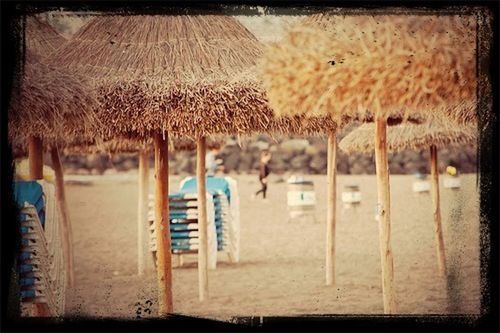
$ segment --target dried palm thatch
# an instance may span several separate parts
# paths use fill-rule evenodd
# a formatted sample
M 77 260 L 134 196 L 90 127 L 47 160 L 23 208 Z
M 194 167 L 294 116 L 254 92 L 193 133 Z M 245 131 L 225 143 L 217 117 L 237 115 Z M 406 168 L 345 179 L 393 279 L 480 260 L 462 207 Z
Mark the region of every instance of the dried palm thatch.
M 468 144 L 476 140 L 477 130 L 474 125 L 460 126 L 452 123 L 439 121 L 431 121 L 419 125 L 411 124 L 405 124 L 389 127 L 387 135 L 387 146 L 389 150 L 395 152 L 407 149 L 418 150 L 422 150 L 434 145 L 438 148 Z M 340 149 L 348 153 L 361 152 L 366 153 L 373 152 L 375 148 L 375 140 L 374 136 L 375 128 L 374 124 L 363 124 L 343 138 L 339 144 Z
M 93 117 L 92 108 L 97 106 L 97 96 L 93 93 L 92 86 L 85 77 L 75 77 L 75 75 L 54 69 L 40 63 L 33 63 L 27 60 L 24 72 L 14 87 L 8 116 L 9 126 L 9 136 L 13 146 L 24 145 L 28 137 L 33 136 L 39 137 L 49 144 L 64 144 L 68 142 L 81 142 L 91 137 L 99 121 Z
M 418 122 L 425 120 L 429 113 L 437 113 L 464 123 L 475 118 L 474 108 L 470 106 L 475 104 L 476 79 L 475 56 L 475 21 L 470 16 L 425 16 L 393 15 L 369 16 L 365 15 L 345 17 L 319 14 L 311 17 L 290 32 L 280 44 L 271 45 L 263 58 L 261 68 L 264 84 L 272 107 L 278 114 L 345 115 L 357 120 L 371 121 L 380 116 L 394 123 L 407 120 Z M 455 110 L 463 111 L 456 115 Z
M 100 93 L 103 105 L 96 113 L 107 126 L 104 136 L 119 134 L 130 134 L 149 135 L 150 131 L 175 130 L 180 121 L 175 113 L 180 111 L 188 114 L 189 124 L 186 133 L 193 134 L 196 125 L 200 125 L 222 107 L 239 107 L 235 100 L 245 108 L 249 102 L 259 106 L 259 96 L 248 82 L 252 76 L 248 69 L 255 65 L 255 60 L 262 52 L 254 36 L 233 18 L 226 16 L 104 16 L 96 17 L 80 30 L 72 40 L 57 52 L 53 60 L 60 65 L 99 79 Z M 170 119 L 175 120 L 173 125 L 168 124 Z
M 197 149 L 197 142 L 191 139 L 185 138 L 177 138 L 170 142 L 171 150 L 176 151 L 193 151 Z M 225 139 L 221 136 L 211 136 L 207 137 L 206 144 L 206 149 L 210 150 L 213 149 L 217 149 L 222 148 L 225 144 Z
M 266 133 L 311 135 L 326 132 L 336 128 L 337 121 L 329 117 L 321 117 L 309 118 L 299 115 L 290 117 L 276 117 L 270 108 L 264 91 L 255 82 L 239 83 L 234 85 L 228 84 L 224 86 L 215 84 L 199 86 L 195 84 L 175 87 L 171 87 L 169 96 L 160 93 L 147 97 L 148 91 L 133 84 L 126 88 L 121 84 L 120 99 L 112 98 L 104 99 L 103 108 L 100 113 L 105 122 L 113 120 L 113 126 L 107 126 L 105 136 L 111 136 L 117 132 L 128 137 L 150 137 L 153 132 L 159 130 L 164 130 L 194 139 L 200 135 L 219 134 L 242 135 L 252 133 Z M 117 95 L 116 85 L 113 94 Z
M 262 54 L 257 39 L 235 19 L 228 16 L 206 15 L 202 16 L 182 15 L 129 15 L 127 16 L 99 16 L 89 21 L 58 53 L 57 62 L 62 66 L 75 68 L 92 77 L 117 78 L 121 81 L 141 79 L 145 77 L 166 83 L 174 81 L 178 83 L 228 80 L 255 64 L 255 58 Z
M 136 153 L 142 150 L 151 150 L 153 147 L 153 140 L 149 138 L 143 140 L 131 139 L 125 139 L 121 138 L 105 142 L 97 143 L 96 142 L 66 146 L 64 150 L 65 154 L 81 155 L 101 153 L 109 154 L 130 153 Z M 184 137 L 169 136 L 168 138 L 169 150 L 173 152 L 178 151 L 196 150 L 197 144 L 195 140 Z M 207 149 L 222 147 L 225 141 L 223 137 L 219 136 L 209 136 L 206 141 Z
M 46 58 L 48 56 L 66 42 L 66 39 L 61 35 L 50 25 L 42 21 L 35 16 L 27 16 L 25 23 L 25 34 L 24 38 L 26 50 L 30 50 L 31 56 L 40 59 Z
M 98 102 L 93 85 L 87 77 L 46 65 L 43 61 L 50 58 L 52 53 L 64 39 L 51 27 L 34 17 L 27 17 L 25 41 L 26 39 L 25 61 L 22 71 L 15 80 L 8 115 L 9 138 L 14 149 L 18 150 L 26 144 L 26 139 L 31 136 L 36 136 L 41 138 L 50 145 L 60 145 L 70 142 L 83 142 L 92 136 L 99 122 L 94 116 L 93 109 L 97 106 Z
M 255 74 L 256 59 L 262 55 L 262 46 L 255 37 L 234 18 L 227 16 L 206 15 L 202 16 L 108 16 L 96 17 L 80 30 L 75 37 L 56 53 L 53 61 L 62 66 L 75 69 L 98 80 L 99 94 L 102 107 L 96 111 L 97 116 L 105 125 L 99 135 L 105 138 L 121 137 L 146 139 L 157 131 L 167 131 L 192 138 L 216 133 L 242 135 L 251 132 L 275 132 L 279 133 L 298 132 L 310 133 L 324 130 L 320 121 L 310 121 L 301 116 L 288 119 L 276 119 L 268 105 L 266 96 Z
M 152 141 L 140 140 L 134 140 L 126 139 L 120 138 L 122 139 L 118 139 L 107 141 L 101 141 L 99 142 L 93 141 L 83 144 L 67 145 L 64 148 L 64 153 L 68 155 L 83 155 L 103 153 L 104 154 L 117 154 L 122 153 L 126 154 L 131 153 L 136 153 L 142 150 L 149 150 L 152 146 Z

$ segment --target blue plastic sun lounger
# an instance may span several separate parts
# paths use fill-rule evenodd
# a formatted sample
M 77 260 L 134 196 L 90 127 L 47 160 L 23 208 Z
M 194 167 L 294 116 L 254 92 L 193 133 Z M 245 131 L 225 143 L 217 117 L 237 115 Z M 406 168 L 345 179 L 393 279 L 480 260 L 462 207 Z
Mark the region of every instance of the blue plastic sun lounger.
M 32 205 L 36 208 L 40 221 L 43 227 L 45 224 L 45 211 L 43 193 L 43 188 L 38 182 L 34 181 L 15 181 L 14 184 L 14 198 L 17 205 L 20 208 L 24 207 L 25 202 Z M 20 216 L 20 220 L 25 220 L 25 215 Z
M 198 231 L 185 231 L 187 232 L 172 231 L 171 234 L 171 238 L 173 239 L 177 239 L 194 238 L 198 238 Z
M 231 196 L 229 184 L 226 179 L 220 177 L 206 176 L 206 187 L 207 191 L 215 191 L 219 190 L 223 191 L 230 202 L 230 196 Z M 196 178 L 193 177 L 184 182 L 181 190 L 186 191 L 193 193 L 197 192 Z

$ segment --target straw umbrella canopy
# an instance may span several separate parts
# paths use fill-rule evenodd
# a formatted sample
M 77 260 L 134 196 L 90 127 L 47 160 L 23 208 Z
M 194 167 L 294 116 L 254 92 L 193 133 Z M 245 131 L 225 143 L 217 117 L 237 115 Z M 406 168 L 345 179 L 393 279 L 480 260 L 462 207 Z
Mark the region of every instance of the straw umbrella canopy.
M 102 16 L 94 18 L 77 33 L 74 38 L 57 52 L 57 64 L 66 68 L 71 68 L 100 80 L 99 84 L 102 107 L 96 113 L 106 126 L 102 133 L 105 137 L 124 135 L 150 137 L 154 131 L 165 131 L 194 136 L 211 133 L 227 133 L 242 132 L 259 126 L 271 112 L 267 107 L 264 93 L 258 86 L 254 73 L 255 61 L 261 54 L 260 42 L 234 18 L 220 15 L 192 16 L 159 16 Z
M 85 142 L 84 138 L 89 138 L 93 132 L 93 128 L 98 120 L 93 117 L 93 113 L 91 109 L 97 105 L 97 97 L 93 93 L 92 86 L 86 78 L 55 69 L 36 61 L 36 55 L 27 49 L 24 69 L 14 87 L 9 112 L 9 136 L 14 147 L 21 150 L 29 138 L 35 136 L 40 138 L 49 145 L 57 145 L 61 146 L 69 142 Z
M 42 21 L 35 16 L 27 16 L 25 23 L 25 40 L 26 49 L 29 50 L 41 58 L 46 58 L 53 52 L 57 50 L 60 46 L 66 42 L 66 39 L 60 34 L 49 24 Z
M 390 197 L 386 139 L 386 126 L 404 121 L 423 122 L 431 113 L 463 122 L 474 118 L 473 108 L 475 95 L 475 25 L 471 17 L 457 16 L 371 16 L 365 15 L 346 17 L 319 14 L 310 17 L 305 23 L 291 31 L 280 45 L 270 48 L 262 64 L 263 79 L 271 105 L 279 114 L 297 114 L 346 116 L 352 119 L 368 122 L 375 121 L 375 149 L 378 191 L 377 217 L 380 225 L 379 229 L 384 313 L 395 313 L 396 309 L 390 229 Z M 457 116 L 456 110 L 464 111 Z
M 50 145 L 64 143 L 70 141 L 80 141 L 91 132 L 90 127 L 97 122 L 92 116 L 91 109 L 97 105 L 97 97 L 94 93 L 91 82 L 86 78 L 75 74 L 70 71 L 64 71 L 52 66 L 48 66 L 44 63 L 66 40 L 48 24 L 33 16 L 26 17 L 25 34 L 26 50 L 24 56 L 24 62 L 20 69 L 20 73 L 14 85 L 8 117 L 9 123 L 9 137 L 14 148 L 19 150 L 30 136 L 35 136 L 41 138 Z
M 459 146 L 471 143 L 475 141 L 477 136 L 477 128 L 473 125 L 461 126 L 448 122 L 437 121 L 433 121 L 419 125 L 407 124 L 391 127 L 388 132 L 387 141 L 387 145 L 388 149 L 395 152 L 407 149 L 419 150 L 424 149 L 430 149 L 431 189 L 433 208 L 434 222 L 438 267 L 439 274 L 444 277 L 446 273 L 445 245 L 442 232 L 440 206 L 439 183 L 439 175 L 437 161 L 437 149 L 442 147 Z M 349 153 L 356 152 L 373 152 L 375 144 L 373 136 L 374 124 L 364 124 L 351 132 L 341 141 L 339 145 L 341 149 Z
M 459 122 L 465 123 L 475 118 L 475 91 L 476 83 L 475 52 L 475 23 L 470 16 L 432 16 L 384 15 L 376 16 L 362 15 L 348 16 L 316 14 L 310 17 L 289 32 L 282 43 L 271 45 L 263 59 L 261 66 L 262 76 L 271 106 L 276 113 L 286 115 L 295 114 L 347 116 L 360 121 L 373 121 L 378 117 L 385 117 L 391 124 L 407 120 L 422 123 L 430 113 L 437 113 Z
M 439 148 L 469 144 L 476 139 L 476 129 L 472 126 L 459 126 L 455 124 L 447 122 L 437 122 L 435 121 L 417 125 L 415 124 L 402 124 L 397 126 L 393 126 L 388 129 L 387 142 L 387 146 L 389 151 L 397 152 L 408 149 L 417 150 L 426 149 L 433 145 Z M 375 124 L 363 124 L 346 135 L 339 143 L 339 148 L 348 153 L 354 153 L 358 152 L 367 153 L 373 153 L 375 145 L 373 134 Z

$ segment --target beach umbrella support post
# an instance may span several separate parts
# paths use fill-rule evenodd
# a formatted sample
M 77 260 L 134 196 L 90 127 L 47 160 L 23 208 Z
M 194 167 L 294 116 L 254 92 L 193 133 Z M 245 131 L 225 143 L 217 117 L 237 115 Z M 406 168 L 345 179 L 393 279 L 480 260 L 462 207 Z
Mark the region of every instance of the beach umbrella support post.
M 336 218 L 336 160 L 337 140 L 335 131 L 331 131 L 328 136 L 327 165 L 327 216 L 326 233 L 327 237 L 326 242 L 326 285 L 335 285 L 335 246 L 336 248 L 335 240 Z
M 138 275 L 143 275 L 147 269 L 152 267 L 147 259 L 148 251 L 148 242 L 146 236 L 148 233 L 146 232 L 149 225 L 148 220 L 148 205 L 149 183 L 149 149 L 143 149 L 138 152 L 139 158 L 138 191 L 138 265 Z
M 43 179 L 43 142 L 41 138 L 33 136 L 28 138 L 28 147 L 29 169 L 29 173 L 30 179 L 34 180 Z
M 202 136 L 197 139 L 197 156 L 196 173 L 197 181 L 198 203 L 198 222 L 199 238 L 198 261 L 199 289 L 199 300 L 204 302 L 208 297 L 208 241 L 207 237 L 208 233 L 207 222 L 206 186 L 206 167 L 205 163 L 206 153 L 206 138 Z
M 377 213 L 379 226 L 379 236 L 382 276 L 383 305 L 385 314 L 394 314 L 396 311 L 396 306 L 394 284 L 394 272 L 393 257 L 391 245 L 390 203 L 390 195 L 389 176 L 387 152 L 386 132 L 387 128 L 387 120 L 383 118 L 377 118 L 375 129 L 375 149 L 376 171 L 378 199 Z
M 156 133 L 154 136 L 155 162 L 155 228 L 157 240 L 157 271 L 159 315 L 161 317 L 173 312 L 172 275 L 171 242 L 169 220 L 168 189 L 168 139 L 165 133 Z
M 43 179 L 43 141 L 40 137 L 31 136 L 28 140 L 28 148 L 29 170 L 29 176 L 31 180 L 36 180 Z M 34 317 L 42 317 L 49 316 L 50 312 L 46 304 L 34 303 L 32 308 Z
M 74 271 L 73 240 L 71 223 L 65 194 L 64 181 L 64 174 L 63 167 L 61 162 L 58 148 L 54 145 L 50 150 L 52 165 L 55 175 L 55 183 L 56 197 L 61 218 L 60 221 L 62 244 L 63 248 L 67 283 L 69 287 L 74 287 Z
M 436 241 L 436 245 L 439 276 L 446 276 L 446 264 L 445 249 L 441 219 L 440 204 L 439 179 L 437 149 L 436 145 L 431 145 L 430 150 L 431 178 L 431 191 L 433 208 L 434 224 L 434 232 Z

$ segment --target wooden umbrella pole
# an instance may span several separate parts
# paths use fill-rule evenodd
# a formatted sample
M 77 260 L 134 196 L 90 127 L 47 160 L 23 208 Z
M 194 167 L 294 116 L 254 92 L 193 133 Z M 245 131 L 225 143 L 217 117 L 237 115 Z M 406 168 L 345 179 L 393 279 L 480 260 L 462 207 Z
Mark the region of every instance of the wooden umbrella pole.
M 62 164 L 60 160 L 59 152 L 57 147 L 53 146 L 50 151 L 52 163 L 55 175 L 55 182 L 56 196 L 61 217 L 61 231 L 66 273 L 66 277 L 69 288 L 74 286 L 74 270 L 73 241 L 72 228 L 65 194 L 64 179 L 64 173 Z
M 31 180 L 43 179 L 43 144 L 42 139 L 34 136 L 30 136 L 28 140 L 28 147 L 29 169 L 29 176 Z
M 384 313 L 393 315 L 396 311 L 396 306 L 394 286 L 394 275 L 393 258 L 391 246 L 390 202 L 390 196 L 389 175 L 387 155 L 386 138 L 387 121 L 383 118 L 376 118 L 375 143 L 375 151 L 376 165 L 377 181 L 378 203 L 379 235 L 382 275 L 382 285 L 384 309 Z
M 335 285 L 335 248 L 336 246 L 335 241 L 336 219 L 336 153 L 337 145 L 336 134 L 334 131 L 329 133 L 328 138 L 327 165 L 327 212 L 326 235 L 327 236 L 326 243 L 326 285 Z
M 156 252 L 157 260 L 158 304 L 159 302 L 159 316 L 165 316 L 173 311 L 172 276 L 171 241 L 170 235 L 169 216 L 168 193 L 168 138 L 157 132 L 154 136 L 155 158 L 155 228 L 157 243 L 157 248 Z
M 201 302 L 208 298 L 208 239 L 207 216 L 206 193 L 206 168 L 205 164 L 206 152 L 206 137 L 199 137 L 197 141 L 197 166 L 196 170 L 197 178 L 198 204 L 198 220 L 199 238 L 198 261 L 199 291 L 199 298 Z
M 28 138 L 28 148 L 29 170 L 29 178 L 32 180 L 36 180 L 43 179 L 43 142 L 41 138 L 33 136 Z M 43 317 L 50 316 L 50 312 L 46 304 L 39 304 L 35 303 L 32 307 L 34 317 Z
M 143 275 L 148 267 L 147 252 L 148 254 L 148 241 L 147 237 L 148 223 L 148 205 L 149 183 L 149 151 L 145 149 L 139 152 L 139 158 L 138 197 L 138 270 L 138 275 Z
M 440 276 L 446 276 L 446 266 L 445 247 L 444 243 L 441 219 L 440 206 L 439 181 L 439 176 L 437 162 L 438 164 L 437 149 L 436 145 L 431 145 L 430 150 L 431 174 L 431 184 L 433 209 L 434 223 L 434 230 L 436 242 L 436 246 L 438 263 L 438 268 Z

